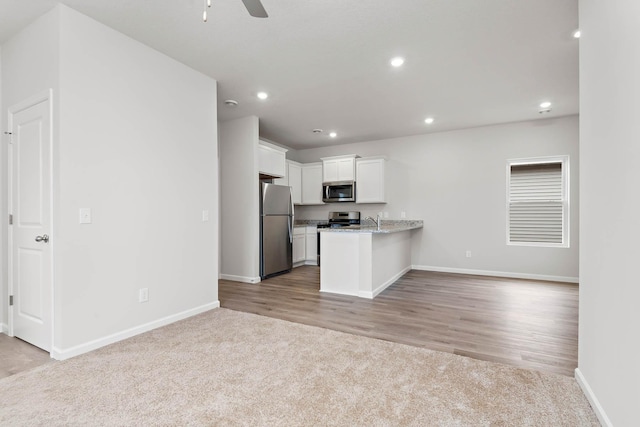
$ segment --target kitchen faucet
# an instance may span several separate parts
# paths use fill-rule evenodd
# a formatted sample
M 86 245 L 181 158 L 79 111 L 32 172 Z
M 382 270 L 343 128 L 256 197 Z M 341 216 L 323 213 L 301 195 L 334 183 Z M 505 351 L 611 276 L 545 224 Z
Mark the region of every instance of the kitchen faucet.
M 376 225 L 378 230 L 380 229 L 380 223 L 381 219 L 379 213 L 377 216 L 377 220 L 372 217 L 368 216 L 364 219 L 366 220 L 364 221 L 369 220 L 373 221 Z

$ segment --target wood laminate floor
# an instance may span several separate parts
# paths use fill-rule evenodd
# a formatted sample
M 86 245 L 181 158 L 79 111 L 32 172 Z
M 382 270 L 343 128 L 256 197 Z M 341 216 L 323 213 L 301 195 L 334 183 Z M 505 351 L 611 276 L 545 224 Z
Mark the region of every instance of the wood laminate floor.
M 294 269 L 291 273 L 268 279 L 258 284 L 249 284 L 224 280 L 219 280 L 219 298 L 222 307 L 365 336 L 546 372 L 572 376 L 577 365 L 578 337 L 578 286 L 574 284 L 420 271 L 410 271 L 373 300 L 319 292 L 319 267 L 304 266 Z

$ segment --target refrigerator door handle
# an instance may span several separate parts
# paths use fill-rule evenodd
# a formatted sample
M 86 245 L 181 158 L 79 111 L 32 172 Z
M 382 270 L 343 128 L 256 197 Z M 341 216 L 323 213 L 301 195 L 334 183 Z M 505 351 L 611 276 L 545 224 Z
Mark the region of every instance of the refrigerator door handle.
M 291 216 L 293 219 L 294 215 L 294 204 L 293 199 L 291 193 L 290 196 L 290 200 L 291 212 Z
M 289 235 L 290 239 L 290 243 L 293 243 L 293 233 L 294 213 L 294 205 L 292 196 L 291 191 L 291 187 L 289 187 L 290 191 L 290 201 L 291 213 L 289 221 L 290 227 Z

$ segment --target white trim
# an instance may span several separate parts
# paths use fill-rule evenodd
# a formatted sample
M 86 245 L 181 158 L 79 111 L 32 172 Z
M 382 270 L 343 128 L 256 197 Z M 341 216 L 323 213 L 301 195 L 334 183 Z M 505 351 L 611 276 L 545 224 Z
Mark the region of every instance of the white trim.
M 579 277 L 561 276 L 545 275 L 525 273 L 509 272 L 482 270 L 478 270 L 458 268 L 442 267 L 419 265 L 413 265 L 412 269 L 418 270 L 450 273 L 474 275 L 526 279 L 548 281 L 574 283 L 579 283 Z
M 570 160 L 569 155 L 558 155 L 554 156 L 527 158 L 508 159 L 506 166 L 506 242 L 507 246 L 521 246 L 538 247 L 561 248 L 570 248 Z M 563 216 L 563 230 L 562 228 L 563 239 L 562 243 L 528 242 L 510 242 L 510 197 L 511 175 L 511 166 L 515 165 L 540 164 L 546 163 L 560 163 L 561 167 Z
M 588 400 L 601 425 L 607 427 L 612 427 L 613 425 L 603 409 L 588 383 L 579 369 L 580 368 L 575 368 L 575 378 L 578 384 L 583 392 L 585 396 Z
M 65 360 L 97 349 L 105 346 L 152 330 L 201 313 L 220 307 L 220 302 L 217 301 L 207 304 L 162 318 L 100 338 L 83 344 L 77 345 L 67 349 L 61 349 L 54 346 L 51 352 L 51 357 L 58 360 Z
M 266 148 L 277 151 L 278 152 L 283 152 L 285 153 L 290 150 L 288 147 L 282 146 L 264 138 L 260 137 L 259 140 L 259 145 L 261 145 Z
M 0 323 L 0 333 L 8 334 L 9 328 L 7 323 Z
M 253 284 L 260 283 L 261 279 L 260 277 L 256 277 L 240 276 L 236 275 L 220 274 L 219 277 L 220 279 L 240 282 Z
M 304 261 L 300 261 L 293 263 L 292 267 L 295 268 L 302 266 L 308 265 L 309 266 L 318 266 L 317 261 L 313 260 L 302 260 Z
M 334 290 L 326 290 L 320 289 L 319 291 L 323 293 L 335 294 L 342 295 L 358 297 L 358 295 L 354 293 L 350 292 L 346 292 Z
M 359 297 L 364 298 L 373 299 L 388 287 L 397 281 L 401 277 L 412 269 L 412 266 L 407 266 L 402 270 L 398 273 L 382 284 L 375 289 L 371 292 L 367 291 L 359 291 L 358 294 Z

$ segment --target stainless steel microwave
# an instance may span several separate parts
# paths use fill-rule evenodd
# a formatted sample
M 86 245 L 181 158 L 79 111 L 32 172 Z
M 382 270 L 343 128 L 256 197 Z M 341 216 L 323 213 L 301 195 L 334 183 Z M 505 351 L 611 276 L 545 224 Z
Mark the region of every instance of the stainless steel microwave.
M 356 185 L 355 181 L 343 181 L 339 182 L 327 182 L 323 183 L 323 201 L 327 203 L 338 202 L 355 202 L 356 190 Z

